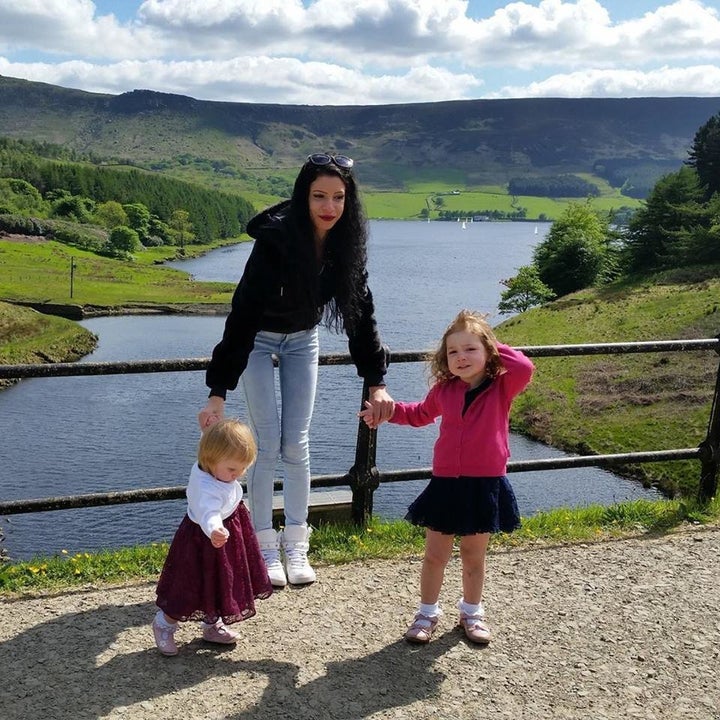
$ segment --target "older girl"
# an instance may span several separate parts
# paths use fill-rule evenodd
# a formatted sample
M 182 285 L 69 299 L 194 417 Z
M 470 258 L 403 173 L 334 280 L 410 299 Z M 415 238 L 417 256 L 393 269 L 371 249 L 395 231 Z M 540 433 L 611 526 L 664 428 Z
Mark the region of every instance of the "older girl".
M 509 414 L 512 401 L 530 382 L 535 367 L 523 353 L 498 342 L 483 315 L 463 309 L 449 325 L 431 362 L 432 387 L 423 401 L 412 403 L 397 402 L 390 422 L 414 426 L 428 425 L 441 416 L 439 436 L 434 446 L 431 481 L 410 507 L 405 519 L 426 529 L 426 543 L 420 583 L 420 605 L 412 623 L 405 634 L 405 640 L 415 643 L 428 643 L 442 613 L 438 601 L 445 570 L 452 553 L 454 536 L 460 536 L 463 596 L 458 603 L 460 622 L 468 641 L 486 645 L 490 640 L 490 630 L 484 620 L 483 595 L 486 551 L 491 533 L 511 531 L 519 527 L 520 519 L 515 495 L 505 473 L 509 450 Z M 359 413 L 369 425 L 376 426 L 370 409 Z

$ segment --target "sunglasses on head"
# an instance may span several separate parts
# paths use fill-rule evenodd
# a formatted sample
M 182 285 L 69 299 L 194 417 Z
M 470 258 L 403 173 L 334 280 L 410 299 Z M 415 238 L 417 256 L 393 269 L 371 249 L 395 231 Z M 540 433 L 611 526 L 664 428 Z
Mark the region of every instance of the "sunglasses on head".
M 339 167 L 345 169 L 349 169 L 353 167 L 354 163 L 353 159 L 344 155 L 331 155 L 324 153 L 316 153 L 308 156 L 307 161 L 317 166 L 325 166 L 330 164 L 334 164 Z

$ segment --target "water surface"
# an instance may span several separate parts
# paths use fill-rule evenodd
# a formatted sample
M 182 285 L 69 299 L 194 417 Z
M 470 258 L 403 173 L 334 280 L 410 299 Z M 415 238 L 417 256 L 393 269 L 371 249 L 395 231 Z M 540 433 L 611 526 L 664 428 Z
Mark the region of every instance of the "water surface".
M 28 379 L 0 394 L 0 434 L 2 438 L 0 496 L 7 500 L 185 485 L 199 435 L 195 417 L 207 398 L 203 371 L 192 372 Z M 463 229 L 459 223 L 373 222 L 369 259 L 370 284 L 375 296 L 378 322 L 385 343 L 394 351 L 431 349 L 460 307 L 490 312 L 493 325 L 504 319 L 496 311 L 503 287 L 499 282 L 531 261 L 532 249 L 549 227 L 523 223 L 474 223 Z M 184 511 L 184 501 L 163 502 L 18 515 L 2 521 L 6 547 L 13 558 L 131 545 L 170 539 Z M 100 337 L 98 348 L 83 362 L 206 357 L 222 334 L 223 316 L 129 316 L 90 319 L 81 323 Z M 354 463 L 357 421 L 362 385 L 353 366 L 320 367 L 316 408 L 311 431 L 312 474 L 341 474 Z M 554 507 L 612 503 L 642 497 L 658 497 L 657 493 L 599 468 L 583 468 L 558 471 L 517 473 L 510 475 L 523 516 Z M 437 427 L 417 429 L 385 424 L 379 431 L 377 462 L 381 470 L 429 467 Z M 249 243 L 218 250 L 198 259 L 174 264 L 202 280 L 238 280 L 251 247 Z M 388 376 L 389 391 L 398 400 L 419 400 L 428 390 L 425 368 L 419 363 L 391 365 Z M 375 514 L 385 518 L 401 517 L 426 480 L 382 485 L 374 498 Z M 560 456 L 564 453 L 512 434 L 511 449 L 514 460 Z M 347 352 L 346 337 L 321 332 L 321 353 Z M 241 391 L 228 396 L 227 413 L 246 417 Z

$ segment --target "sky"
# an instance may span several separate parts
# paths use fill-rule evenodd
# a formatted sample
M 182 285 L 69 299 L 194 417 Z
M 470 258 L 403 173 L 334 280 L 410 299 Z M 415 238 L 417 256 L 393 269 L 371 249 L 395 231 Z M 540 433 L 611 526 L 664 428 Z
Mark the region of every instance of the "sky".
M 115 95 L 138 88 L 219 101 L 313 105 L 370 105 L 487 98 L 720 96 L 720 0 L 522 0 L 514 3 L 495 0 L 95 0 L 0 0 L 0 75 Z

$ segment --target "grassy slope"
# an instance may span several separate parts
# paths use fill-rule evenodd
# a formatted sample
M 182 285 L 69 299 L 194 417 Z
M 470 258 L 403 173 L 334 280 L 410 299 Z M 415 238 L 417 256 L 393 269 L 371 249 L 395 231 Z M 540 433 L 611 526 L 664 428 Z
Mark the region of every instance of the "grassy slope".
M 553 446 L 583 453 L 611 453 L 697 447 L 706 434 L 719 357 L 709 350 L 686 353 L 675 352 L 572 358 L 538 358 L 536 377 L 529 389 L 516 401 L 513 419 L 518 428 Z M 582 291 L 542 308 L 536 308 L 497 327 L 499 338 L 514 345 L 567 344 L 717 337 L 720 330 L 720 267 L 690 273 L 686 270 L 636 283 Z M 635 476 L 659 483 L 670 495 L 679 490 L 685 495 L 695 495 L 700 472 L 697 461 L 646 464 L 627 469 Z
M 228 303 L 234 287 L 233 283 L 209 283 L 192 281 L 186 272 L 152 264 L 175 252 L 175 248 L 153 248 L 140 252 L 132 263 L 105 258 L 52 241 L 33 242 L 29 243 L 0 240 L 0 299 L 6 300 L 106 306 L 127 305 L 135 303 Z M 74 258 L 73 297 L 70 297 L 70 276 L 71 258 Z M 195 252 L 206 248 L 192 246 Z
M 71 361 L 78 359 L 93 350 L 97 339 L 95 335 L 76 323 L 65 319 L 41 314 L 31 309 L 0 302 L 0 364 L 20 364 L 40 362 Z

